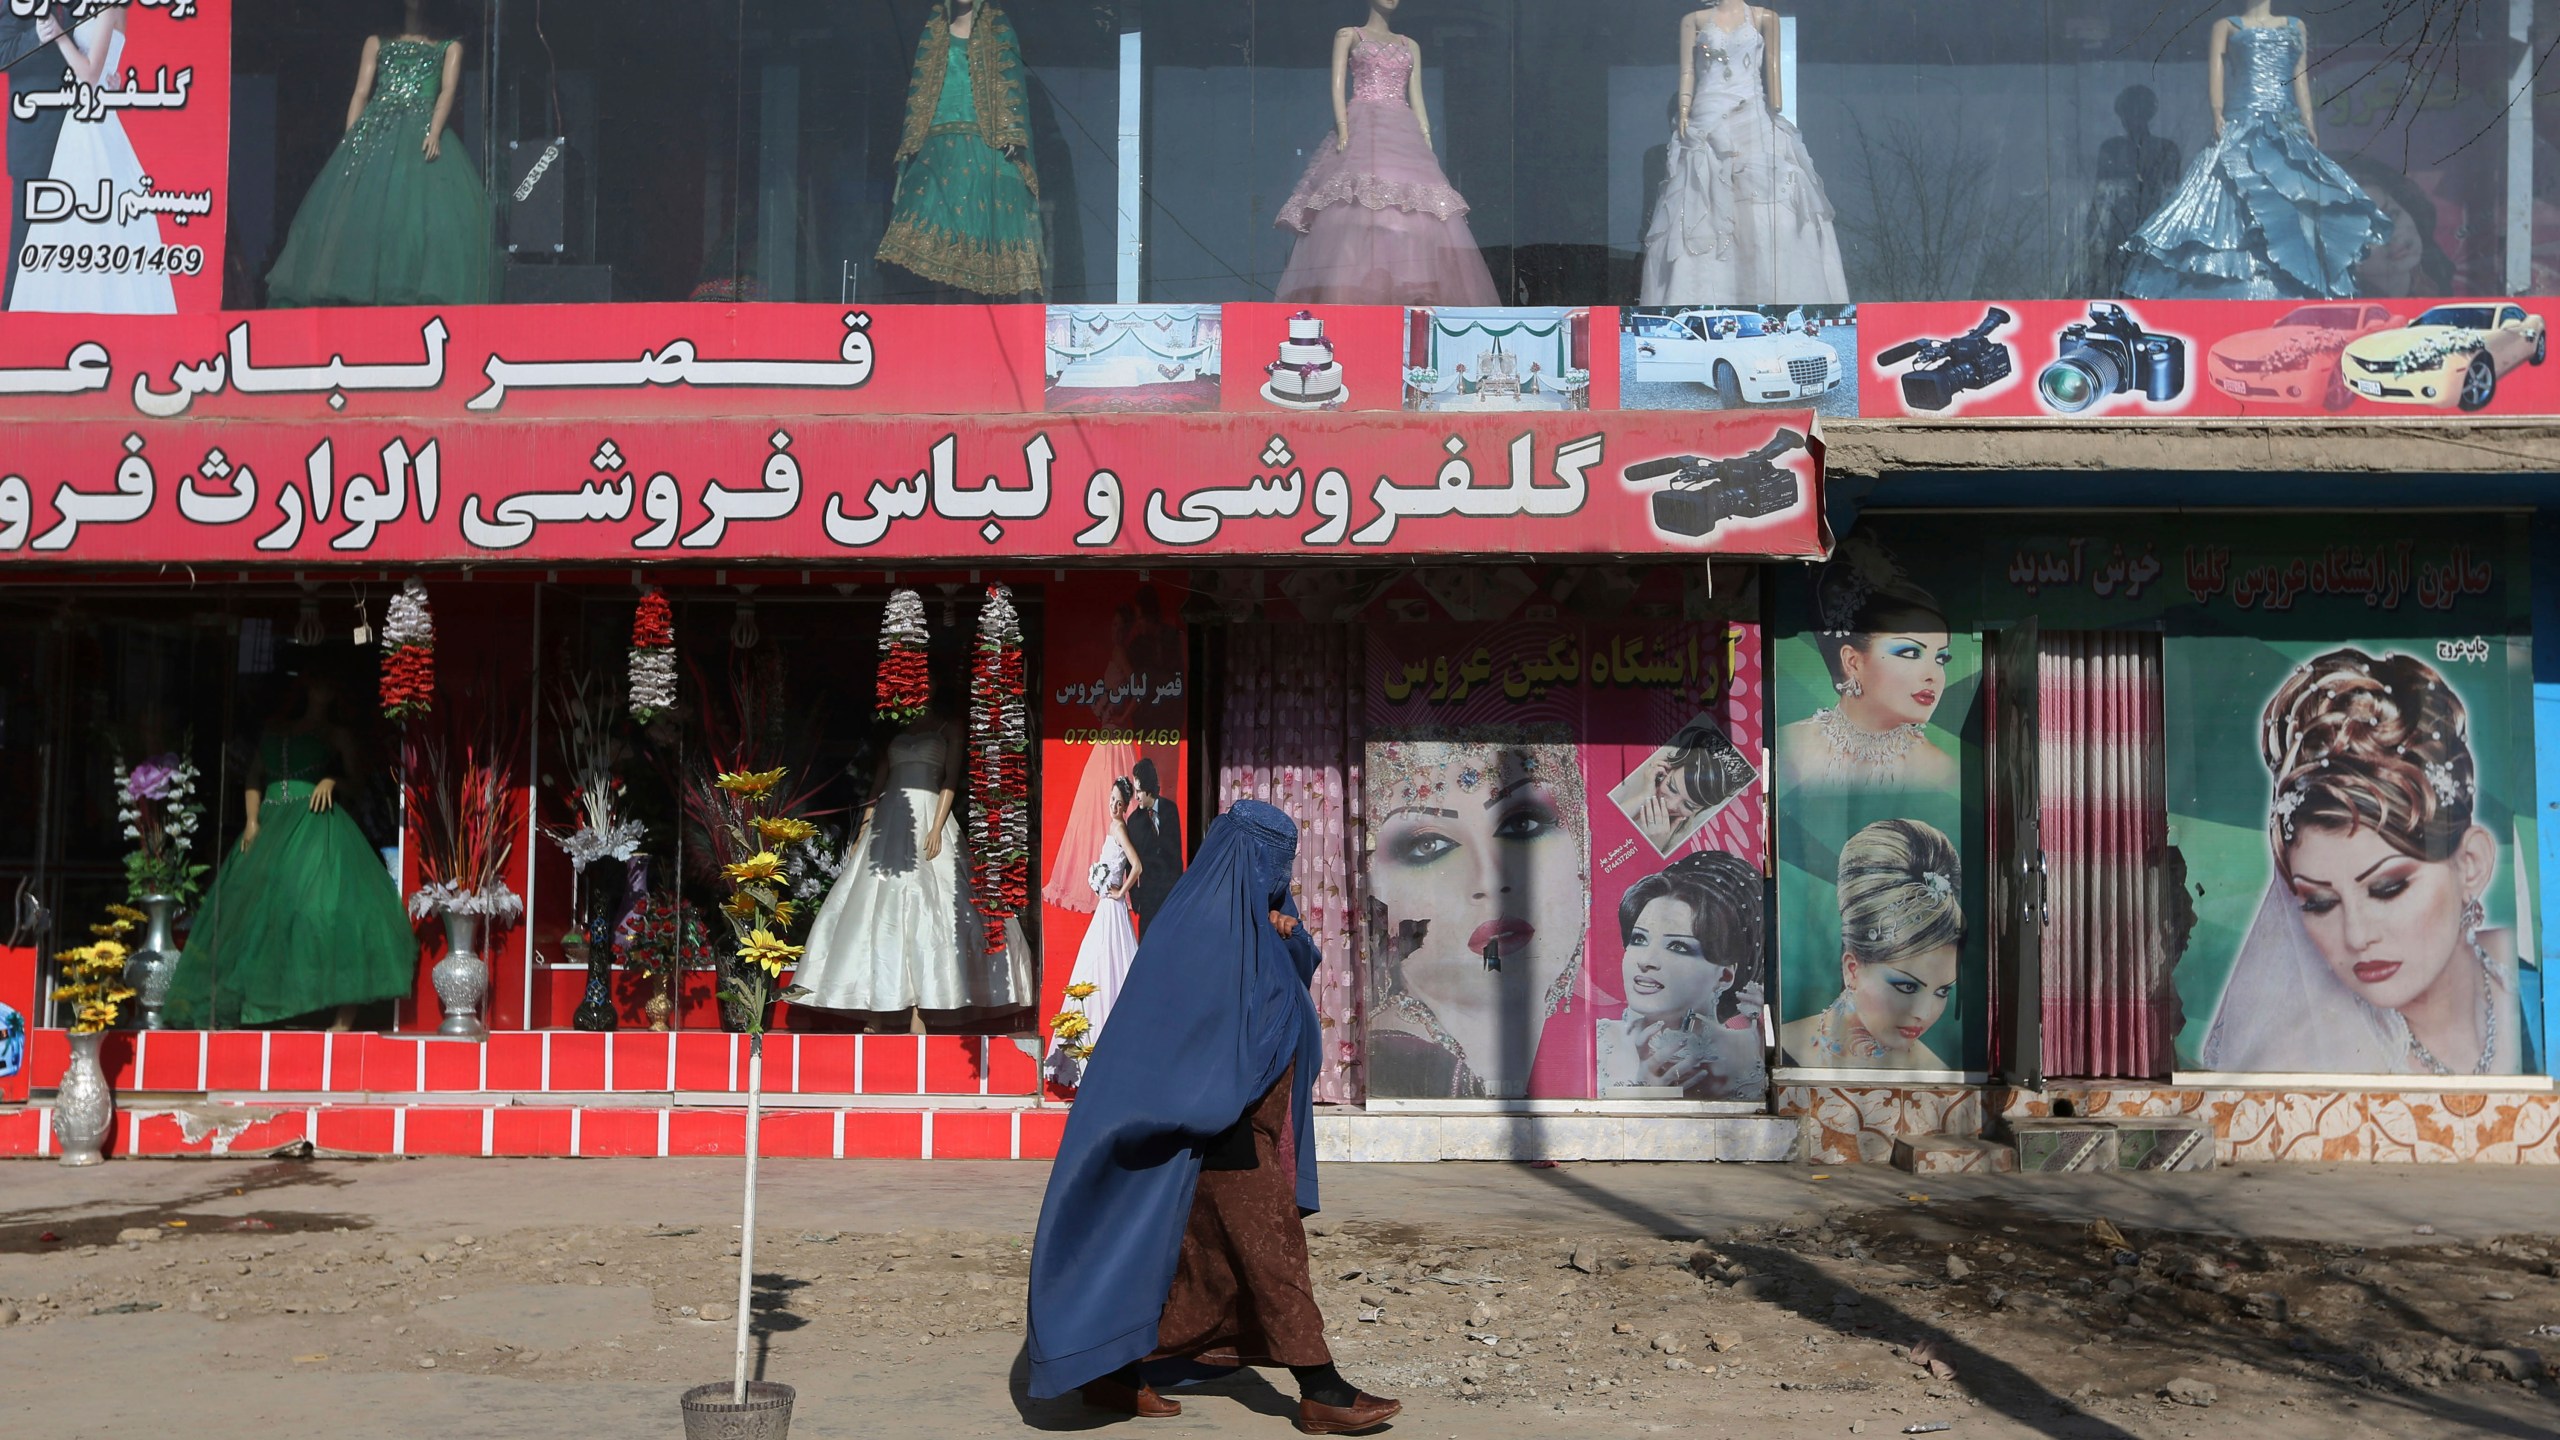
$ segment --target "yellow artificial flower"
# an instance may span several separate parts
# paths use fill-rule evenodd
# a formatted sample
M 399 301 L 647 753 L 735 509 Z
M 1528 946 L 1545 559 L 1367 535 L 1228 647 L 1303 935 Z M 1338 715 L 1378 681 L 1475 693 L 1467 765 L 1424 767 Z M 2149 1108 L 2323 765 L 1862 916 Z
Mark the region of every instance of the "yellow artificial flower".
M 768 792 L 781 781 L 787 772 L 783 767 L 767 771 L 718 774 L 716 783 L 719 789 L 743 797 L 760 796 Z
M 722 903 L 721 910 L 732 919 L 743 924 L 753 921 L 759 913 L 760 907 L 754 891 L 742 889 L 734 893 Z
M 1090 1023 L 1082 1014 L 1071 1012 L 1059 1015 L 1054 1023 L 1054 1032 L 1059 1039 L 1072 1041 L 1083 1035 L 1091 1028 Z
M 804 954 L 804 947 L 786 944 L 763 928 L 757 928 L 742 943 L 738 952 L 741 959 L 759 966 L 770 975 L 778 978 L 782 970 Z
M 108 912 L 114 921 L 120 921 L 129 926 L 144 923 L 148 917 L 138 909 L 119 903 L 108 905 Z
M 1093 982 L 1078 982 L 1067 987 L 1064 994 L 1079 1001 L 1088 998 L 1097 992 L 1098 987 Z
M 770 851 L 760 851 L 745 861 L 725 866 L 722 873 L 733 885 L 772 879 L 780 873 L 781 863 L 779 856 Z
M 774 920 L 777 925 L 787 927 L 795 921 L 798 911 L 795 902 L 788 900 L 776 902 L 774 909 Z
M 766 844 L 777 849 L 808 840 L 818 833 L 815 825 L 806 820 L 790 816 L 758 817 L 751 824 Z

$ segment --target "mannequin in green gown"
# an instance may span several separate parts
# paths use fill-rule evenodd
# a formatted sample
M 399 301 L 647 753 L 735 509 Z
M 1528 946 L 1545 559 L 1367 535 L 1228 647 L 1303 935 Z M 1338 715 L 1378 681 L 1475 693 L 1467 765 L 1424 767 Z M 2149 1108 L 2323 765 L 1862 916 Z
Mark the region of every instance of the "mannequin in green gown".
M 382 857 L 336 800 L 342 776 L 350 769 L 354 742 L 334 716 L 335 686 L 321 677 L 306 677 L 299 685 L 299 701 L 263 730 L 244 797 L 248 820 L 238 847 L 217 872 L 175 970 L 163 1016 L 173 1028 L 219 1028 L 271 1024 L 332 1011 L 332 1029 L 351 1029 L 357 1005 L 413 994 L 420 950 Z

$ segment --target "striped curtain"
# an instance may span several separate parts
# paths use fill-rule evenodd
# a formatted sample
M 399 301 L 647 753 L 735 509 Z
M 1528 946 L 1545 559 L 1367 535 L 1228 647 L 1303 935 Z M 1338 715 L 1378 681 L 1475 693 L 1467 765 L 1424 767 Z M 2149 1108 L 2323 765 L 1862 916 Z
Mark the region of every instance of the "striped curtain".
M 1271 803 L 1295 817 L 1302 828 L 1294 879 L 1303 921 L 1323 957 L 1313 991 L 1323 1031 L 1324 1064 L 1313 1089 L 1319 1103 L 1358 1104 L 1363 1098 L 1356 920 L 1365 902 L 1354 848 L 1360 835 L 1363 743 L 1357 674 L 1361 654 L 1356 630 L 1342 625 L 1253 624 L 1226 629 L 1226 674 L 1218 744 L 1220 810 L 1245 797 Z
M 2053 1078 L 2166 1078 L 2172 1067 L 2174 999 L 2163 931 L 2168 898 L 2162 889 L 2167 841 L 2161 647 L 2158 635 L 2126 632 L 2047 632 L 2041 639 L 2039 662 L 2041 826 L 2048 873 L 2049 918 L 2043 935 L 2043 1054 L 2046 1073 Z

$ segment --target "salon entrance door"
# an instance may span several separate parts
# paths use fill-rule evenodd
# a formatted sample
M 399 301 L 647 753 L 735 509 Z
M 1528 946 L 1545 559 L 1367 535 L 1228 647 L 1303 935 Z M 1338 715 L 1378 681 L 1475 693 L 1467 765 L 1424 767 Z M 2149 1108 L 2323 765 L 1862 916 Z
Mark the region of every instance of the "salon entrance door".
M 1992 1069 L 2006 1083 L 2029 1089 L 2042 1088 L 2043 930 L 2049 919 L 2041 815 L 2039 625 L 2032 616 L 1995 635 L 1988 654 L 1992 695 L 1984 730 L 1991 785 L 1986 820 L 1991 861 L 1987 881 L 1988 941 L 1994 993 Z

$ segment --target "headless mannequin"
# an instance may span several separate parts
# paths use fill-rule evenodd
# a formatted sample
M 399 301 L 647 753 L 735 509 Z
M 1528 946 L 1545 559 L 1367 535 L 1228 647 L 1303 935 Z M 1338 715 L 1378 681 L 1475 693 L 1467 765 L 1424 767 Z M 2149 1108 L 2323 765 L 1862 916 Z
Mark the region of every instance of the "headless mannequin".
M 1407 101 L 1415 115 L 1427 146 L 1432 142 L 1432 127 L 1423 90 L 1420 46 L 1415 42 L 1394 32 L 1391 21 L 1402 0 L 1369 0 L 1370 19 L 1359 27 L 1345 27 L 1337 32 L 1332 61 L 1332 91 L 1338 146 L 1347 151 L 1352 137 L 1348 104 L 1348 64 L 1352 47 L 1363 38 L 1374 44 L 1400 45 L 1411 53 L 1415 62 L 1407 83 Z
M 2211 33 L 2208 62 L 2208 94 L 2217 141 L 2221 138 L 2225 125 L 2225 55 L 2234 24 L 2263 31 L 2301 24 L 2298 20 L 2274 15 L 2271 0 L 2249 0 L 2239 17 L 2216 20 Z M 2297 57 L 2292 87 L 2303 127 L 2315 146 L 2319 141 L 2316 114 L 2308 78 L 2309 43 L 2305 26 L 2301 52 Z
M 305 683 L 305 703 L 298 717 L 274 727 L 290 735 L 314 735 L 326 740 L 337 754 L 341 767 L 352 767 L 352 738 L 334 718 L 335 688 L 327 681 L 313 678 Z M 246 820 L 239 848 L 243 854 L 252 849 L 259 838 L 264 788 L 254 786 L 243 791 Z M 312 813 L 325 814 L 334 809 L 335 776 L 323 776 L 315 783 L 307 806 Z M 353 1031 L 356 1007 L 351 1004 L 338 1007 L 328 1028 L 331 1032 L 342 1033 Z
M 1685 134 L 1689 125 L 1696 86 L 1700 39 L 1715 42 L 1719 36 L 1729 36 L 1748 25 L 1758 30 L 1764 43 L 1764 85 L 1769 110 L 1782 113 L 1784 104 L 1781 58 L 1781 21 L 1775 12 L 1735 0 L 1720 0 L 1714 5 L 1692 13 L 1683 20 L 1680 34 L 1681 78 L 1674 126 Z
M 956 802 L 963 749 L 957 723 L 944 714 L 938 701 L 900 729 L 899 738 L 938 733 L 943 737 L 943 766 L 936 804 L 923 842 L 922 857 L 927 863 L 938 857 L 944 842 L 943 833 Z M 889 751 L 884 746 L 861 817 L 863 831 L 869 831 L 879 801 L 886 787 L 891 764 Z M 909 1033 L 928 1034 L 924 1010 L 913 1006 L 907 1012 Z M 883 1021 L 894 1025 L 894 1018 L 884 1016 Z M 895 1033 L 885 1027 L 875 1033 Z
M 460 82 L 463 46 L 457 41 L 443 47 L 440 80 L 436 102 L 422 144 L 422 152 L 429 162 L 441 157 L 441 141 Z M 376 79 L 382 36 L 367 37 L 360 59 L 359 74 L 342 129 L 352 131 L 370 99 Z M 402 31 L 392 40 L 428 44 L 441 43 L 444 38 L 431 33 L 424 0 L 405 0 Z

